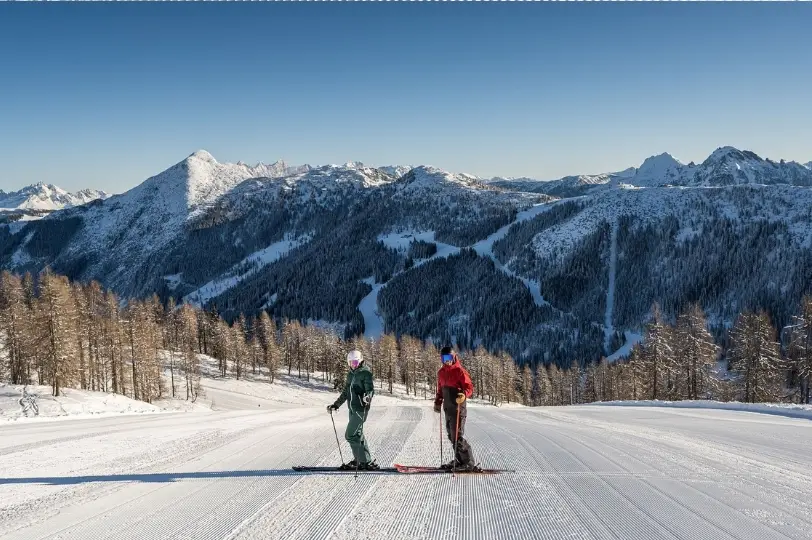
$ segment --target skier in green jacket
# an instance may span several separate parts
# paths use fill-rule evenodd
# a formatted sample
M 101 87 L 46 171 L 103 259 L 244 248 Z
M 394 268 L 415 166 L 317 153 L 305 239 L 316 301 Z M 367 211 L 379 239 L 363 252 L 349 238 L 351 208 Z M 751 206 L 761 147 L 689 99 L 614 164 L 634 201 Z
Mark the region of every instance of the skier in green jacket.
M 370 370 L 364 364 L 361 352 L 357 350 L 351 350 L 346 357 L 349 367 L 343 391 L 337 400 L 332 404 L 327 406 L 328 413 L 338 409 L 347 400 L 349 412 L 349 422 L 346 430 L 345 437 L 351 448 L 354 456 L 353 460 L 346 464 L 342 464 L 341 469 L 350 470 L 354 469 L 363 470 L 378 470 L 379 466 L 372 460 L 363 431 L 363 426 L 366 419 L 374 392 L 373 378 Z

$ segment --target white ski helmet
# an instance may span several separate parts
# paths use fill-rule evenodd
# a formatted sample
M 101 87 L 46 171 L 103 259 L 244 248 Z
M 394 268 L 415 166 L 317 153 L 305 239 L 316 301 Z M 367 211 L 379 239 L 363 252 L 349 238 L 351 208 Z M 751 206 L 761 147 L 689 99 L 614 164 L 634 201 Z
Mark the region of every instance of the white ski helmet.
M 347 362 L 350 367 L 354 369 L 358 367 L 363 360 L 362 353 L 358 350 L 351 350 L 347 355 Z

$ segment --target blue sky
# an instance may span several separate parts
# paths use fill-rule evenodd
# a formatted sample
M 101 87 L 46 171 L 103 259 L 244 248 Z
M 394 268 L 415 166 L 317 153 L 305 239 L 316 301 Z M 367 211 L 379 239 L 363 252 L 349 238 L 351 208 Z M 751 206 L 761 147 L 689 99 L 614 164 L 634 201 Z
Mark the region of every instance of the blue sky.
M 718 146 L 733 145 L 776 159 L 812 160 L 812 37 L 812 5 L 800 3 L 589 3 L 455 3 L 263 4 L 259 3 L 1 4 L 0 15 L 0 188 L 7 190 L 43 180 L 71 189 L 92 187 L 120 193 L 203 147 L 221 161 L 312 163 L 426 164 L 481 175 L 529 176 L 548 179 L 570 174 L 604 172 L 638 165 L 645 157 L 667 151 L 684 161 L 701 161 Z

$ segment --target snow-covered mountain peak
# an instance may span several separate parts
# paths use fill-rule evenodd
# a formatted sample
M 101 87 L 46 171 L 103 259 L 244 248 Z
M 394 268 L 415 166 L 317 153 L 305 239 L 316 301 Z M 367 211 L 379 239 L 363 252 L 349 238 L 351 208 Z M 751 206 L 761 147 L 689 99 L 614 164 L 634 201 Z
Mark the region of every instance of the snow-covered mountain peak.
M 637 170 L 633 177 L 629 178 L 627 183 L 637 186 L 642 187 L 654 186 L 677 182 L 686 166 L 676 159 L 669 153 L 663 153 L 658 155 L 647 158 Z
M 217 164 L 216 159 L 207 151 L 203 149 L 200 149 L 190 155 L 187 159 L 187 161 L 194 160 L 198 160 L 206 162 L 212 164 Z
M 809 163 L 804 164 L 805 167 L 812 170 L 812 161 L 808 162 Z
M 329 165 L 321 167 L 312 168 L 306 171 L 286 177 L 287 183 L 299 183 L 308 184 L 322 188 L 329 189 L 338 185 L 349 184 L 364 188 L 373 187 L 392 182 L 394 178 L 378 169 L 368 167 L 359 162 L 350 162 L 344 165 Z
M 637 171 L 637 174 L 652 174 L 661 173 L 670 170 L 679 168 L 683 166 L 681 162 L 674 158 L 671 154 L 665 152 L 658 155 L 652 156 L 646 159 L 641 165 Z
M 411 195 L 422 192 L 433 196 L 445 191 L 473 191 L 494 190 L 499 188 L 491 186 L 475 176 L 468 174 L 453 173 L 431 166 L 422 165 L 414 168 L 397 180 L 396 184 L 397 188 L 401 193 Z
M 414 168 L 414 166 L 408 165 L 391 165 L 385 166 L 378 167 L 378 169 L 396 178 L 399 178 L 406 174 Z
M 464 173 L 453 173 L 431 166 L 423 165 L 412 169 L 415 174 L 415 179 L 419 181 L 428 182 L 450 182 L 466 184 L 481 182 L 476 176 Z
M 351 169 L 362 169 L 366 168 L 366 167 L 363 162 L 359 161 L 347 161 L 343 166 L 344 168 Z
M 170 204 L 175 212 L 185 213 L 190 210 L 193 214 L 196 208 L 203 208 L 244 181 L 251 178 L 277 178 L 309 171 L 311 167 L 290 167 L 285 162 L 280 160 L 268 165 L 260 162 L 253 167 L 242 162 L 234 163 L 220 163 L 207 150 L 198 150 L 176 165 L 149 179 L 142 185 L 153 186 L 150 191 L 157 189 L 161 192 L 160 196 L 165 202 L 176 201 Z M 134 192 L 141 192 L 140 186 L 133 189 Z M 183 202 L 178 200 L 182 196 Z
M 730 146 L 725 146 L 716 149 L 703 163 L 703 166 L 715 164 L 721 164 L 734 162 L 741 163 L 746 162 L 761 163 L 765 161 L 755 153 L 748 151 L 742 151 Z
M 0 210 L 22 210 L 53 211 L 84 204 L 96 199 L 103 199 L 110 196 L 105 192 L 87 189 L 75 193 L 71 193 L 55 185 L 41 182 L 27 186 L 17 191 L 7 193 L 0 190 Z

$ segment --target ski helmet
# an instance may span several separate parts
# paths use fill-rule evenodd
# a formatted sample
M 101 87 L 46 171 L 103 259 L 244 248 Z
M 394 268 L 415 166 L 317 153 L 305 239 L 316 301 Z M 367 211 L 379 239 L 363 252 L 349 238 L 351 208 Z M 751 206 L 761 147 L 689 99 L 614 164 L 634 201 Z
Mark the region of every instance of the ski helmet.
M 361 352 L 357 350 L 351 350 L 347 355 L 347 363 L 351 369 L 355 369 L 361 364 L 363 360 Z

